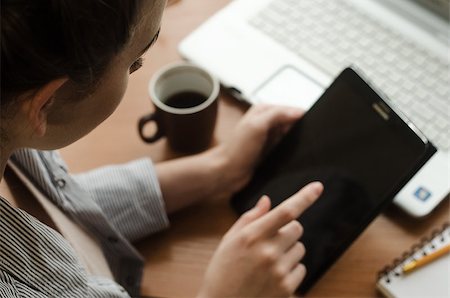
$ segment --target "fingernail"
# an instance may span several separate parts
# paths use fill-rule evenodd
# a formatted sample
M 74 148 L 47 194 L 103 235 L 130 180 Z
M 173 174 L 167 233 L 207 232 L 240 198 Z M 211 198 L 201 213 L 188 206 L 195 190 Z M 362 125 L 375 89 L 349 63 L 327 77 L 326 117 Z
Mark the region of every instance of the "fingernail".
M 259 209 L 265 197 L 268 197 L 265 195 L 261 197 L 257 202 L 255 206 L 256 209 Z
M 322 183 L 317 181 L 316 182 L 312 182 L 310 185 L 311 189 L 315 192 L 316 195 L 320 195 L 322 193 L 324 188 Z
M 290 113 L 293 117 L 297 117 L 300 116 L 304 114 L 304 111 L 301 109 L 292 109 L 291 111 L 290 109 Z
M 270 202 L 270 198 L 266 195 L 265 196 L 264 194 L 258 202 L 258 206 L 262 205 L 262 202 L 265 200 L 269 200 Z

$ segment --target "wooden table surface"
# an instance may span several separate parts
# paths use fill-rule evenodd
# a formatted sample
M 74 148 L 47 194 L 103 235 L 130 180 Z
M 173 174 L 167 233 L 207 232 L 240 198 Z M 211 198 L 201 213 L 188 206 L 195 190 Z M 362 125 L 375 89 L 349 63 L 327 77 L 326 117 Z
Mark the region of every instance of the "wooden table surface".
M 61 151 L 72 171 L 77 172 L 112 163 L 119 163 L 142 157 L 150 157 L 156 162 L 173 158 L 178 156 L 168 148 L 164 139 L 152 145 L 144 144 L 139 138 L 137 132 L 137 118 L 153 110 L 147 94 L 147 85 L 150 78 L 157 69 L 170 62 L 181 60 L 176 48 L 180 40 L 215 12 L 231 1 L 227 0 L 182 0 L 180 3 L 166 10 L 161 33 L 158 42 L 147 54 L 144 67 L 132 76 L 124 100 L 115 113 L 88 136 Z M 139 251 L 144 255 L 146 262 L 142 291 L 143 296 L 162 297 L 193 297 L 200 285 L 209 260 L 223 235 L 237 218 L 230 208 L 227 200 L 211 198 L 208 202 L 191 207 L 171 217 L 171 228 L 136 244 Z M 394 207 L 391 207 L 378 217 L 319 281 L 306 297 L 376 297 L 381 295 L 375 289 L 376 274 L 379 270 L 433 229 L 449 219 L 449 200 L 445 200 L 429 217 L 419 220 L 410 218 Z M 222 94 L 219 109 L 219 118 L 215 136 L 217 143 L 227 139 L 236 123 L 245 111 L 245 106 Z

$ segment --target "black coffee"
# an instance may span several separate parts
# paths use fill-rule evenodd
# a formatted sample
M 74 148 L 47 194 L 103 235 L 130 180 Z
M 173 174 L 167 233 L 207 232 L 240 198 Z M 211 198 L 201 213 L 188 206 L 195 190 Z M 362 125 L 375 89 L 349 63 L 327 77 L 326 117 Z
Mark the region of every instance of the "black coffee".
M 165 102 L 166 105 L 176 108 L 189 108 L 197 106 L 201 104 L 207 100 L 207 97 L 202 94 L 197 92 L 187 91 L 186 92 L 182 92 L 175 94 L 168 98 Z

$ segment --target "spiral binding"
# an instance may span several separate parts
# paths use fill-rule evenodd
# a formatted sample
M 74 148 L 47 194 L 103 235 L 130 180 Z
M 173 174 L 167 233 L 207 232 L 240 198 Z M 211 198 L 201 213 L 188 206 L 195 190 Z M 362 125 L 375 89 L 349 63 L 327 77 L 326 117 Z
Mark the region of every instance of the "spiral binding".
M 450 221 L 443 224 L 441 228 L 438 228 L 432 231 L 427 237 L 423 237 L 419 242 L 412 245 L 410 249 L 404 252 L 399 258 L 395 258 L 390 264 L 386 266 L 378 272 L 377 276 L 377 280 L 380 280 L 382 278 L 386 278 L 386 283 L 390 283 L 389 273 L 394 271 L 394 269 L 402 263 L 408 258 L 412 256 L 422 249 L 425 246 L 433 240 L 436 236 L 441 235 L 440 241 L 444 241 L 444 231 L 450 227 Z M 401 275 L 397 272 L 393 272 L 397 276 Z M 425 256 L 427 252 L 423 251 L 423 255 Z M 431 247 L 434 249 L 434 246 Z

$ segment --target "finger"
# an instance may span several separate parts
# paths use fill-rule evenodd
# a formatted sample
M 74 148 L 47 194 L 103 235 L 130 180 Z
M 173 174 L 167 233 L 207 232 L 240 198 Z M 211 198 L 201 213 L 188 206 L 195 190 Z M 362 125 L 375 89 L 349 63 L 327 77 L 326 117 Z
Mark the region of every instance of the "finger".
M 279 143 L 292 127 L 293 126 L 295 122 L 291 122 L 293 123 L 289 123 L 273 127 L 270 130 L 268 138 L 268 145 L 271 147 Z
M 323 185 L 319 182 L 313 182 L 304 187 L 298 192 L 286 200 L 264 216 L 257 219 L 251 224 L 256 226 L 255 231 L 260 234 L 257 236 L 266 235 L 275 235 L 279 229 L 288 223 L 298 218 L 309 206 L 313 204 L 323 191 Z
M 259 114 L 273 107 L 273 105 L 261 103 L 253 105 L 251 105 L 253 106 L 249 109 L 248 114 L 252 113 L 255 114 Z
M 288 123 L 290 124 L 286 124 L 282 127 L 281 131 L 282 129 L 282 134 L 285 135 L 292 127 L 294 123 Z
M 290 292 L 294 292 L 299 286 L 303 280 L 306 274 L 306 269 L 304 265 L 302 264 L 297 264 L 291 272 L 286 276 L 284 281 L 285 287 Z
M 295 269 L 295 268 L 299 263 L 304 256 L 305 254 L 305 248 L 303 244 L 302 243 L 297 241 L 297 242 L 290 247 L 280 258 L 279 263 L 280 266 L 284 272 L 290 272 Z
M 267 125 L 268 127 L 281 126 L 292 123 L 299 119 L 304 113 L 304 111 L 300 109 L 290 107 L 280 106 L 270 106 L 270 108 L 266 108 L 259 113 L 258 121 L 260 122 L 260 125 Z
M 279 230 L 277 234 L 273 239 L 272 241 L 274 241 L 281 252 L 284 252 L 292 247 L 299 239 L 303 233 L 303 228 L 300 223 L 296 220 L 294 220 L 289 223 L 281 228 Z
M 271 204 L 270 199 L 266 196 L 262 196 L 264 197 L 261 197 L 253 208 L 241 215 L 241 216 L 229 230 L 228 233 L 236 231 L 241 229 L 245 226 L 267 213 L 270 209 Z

